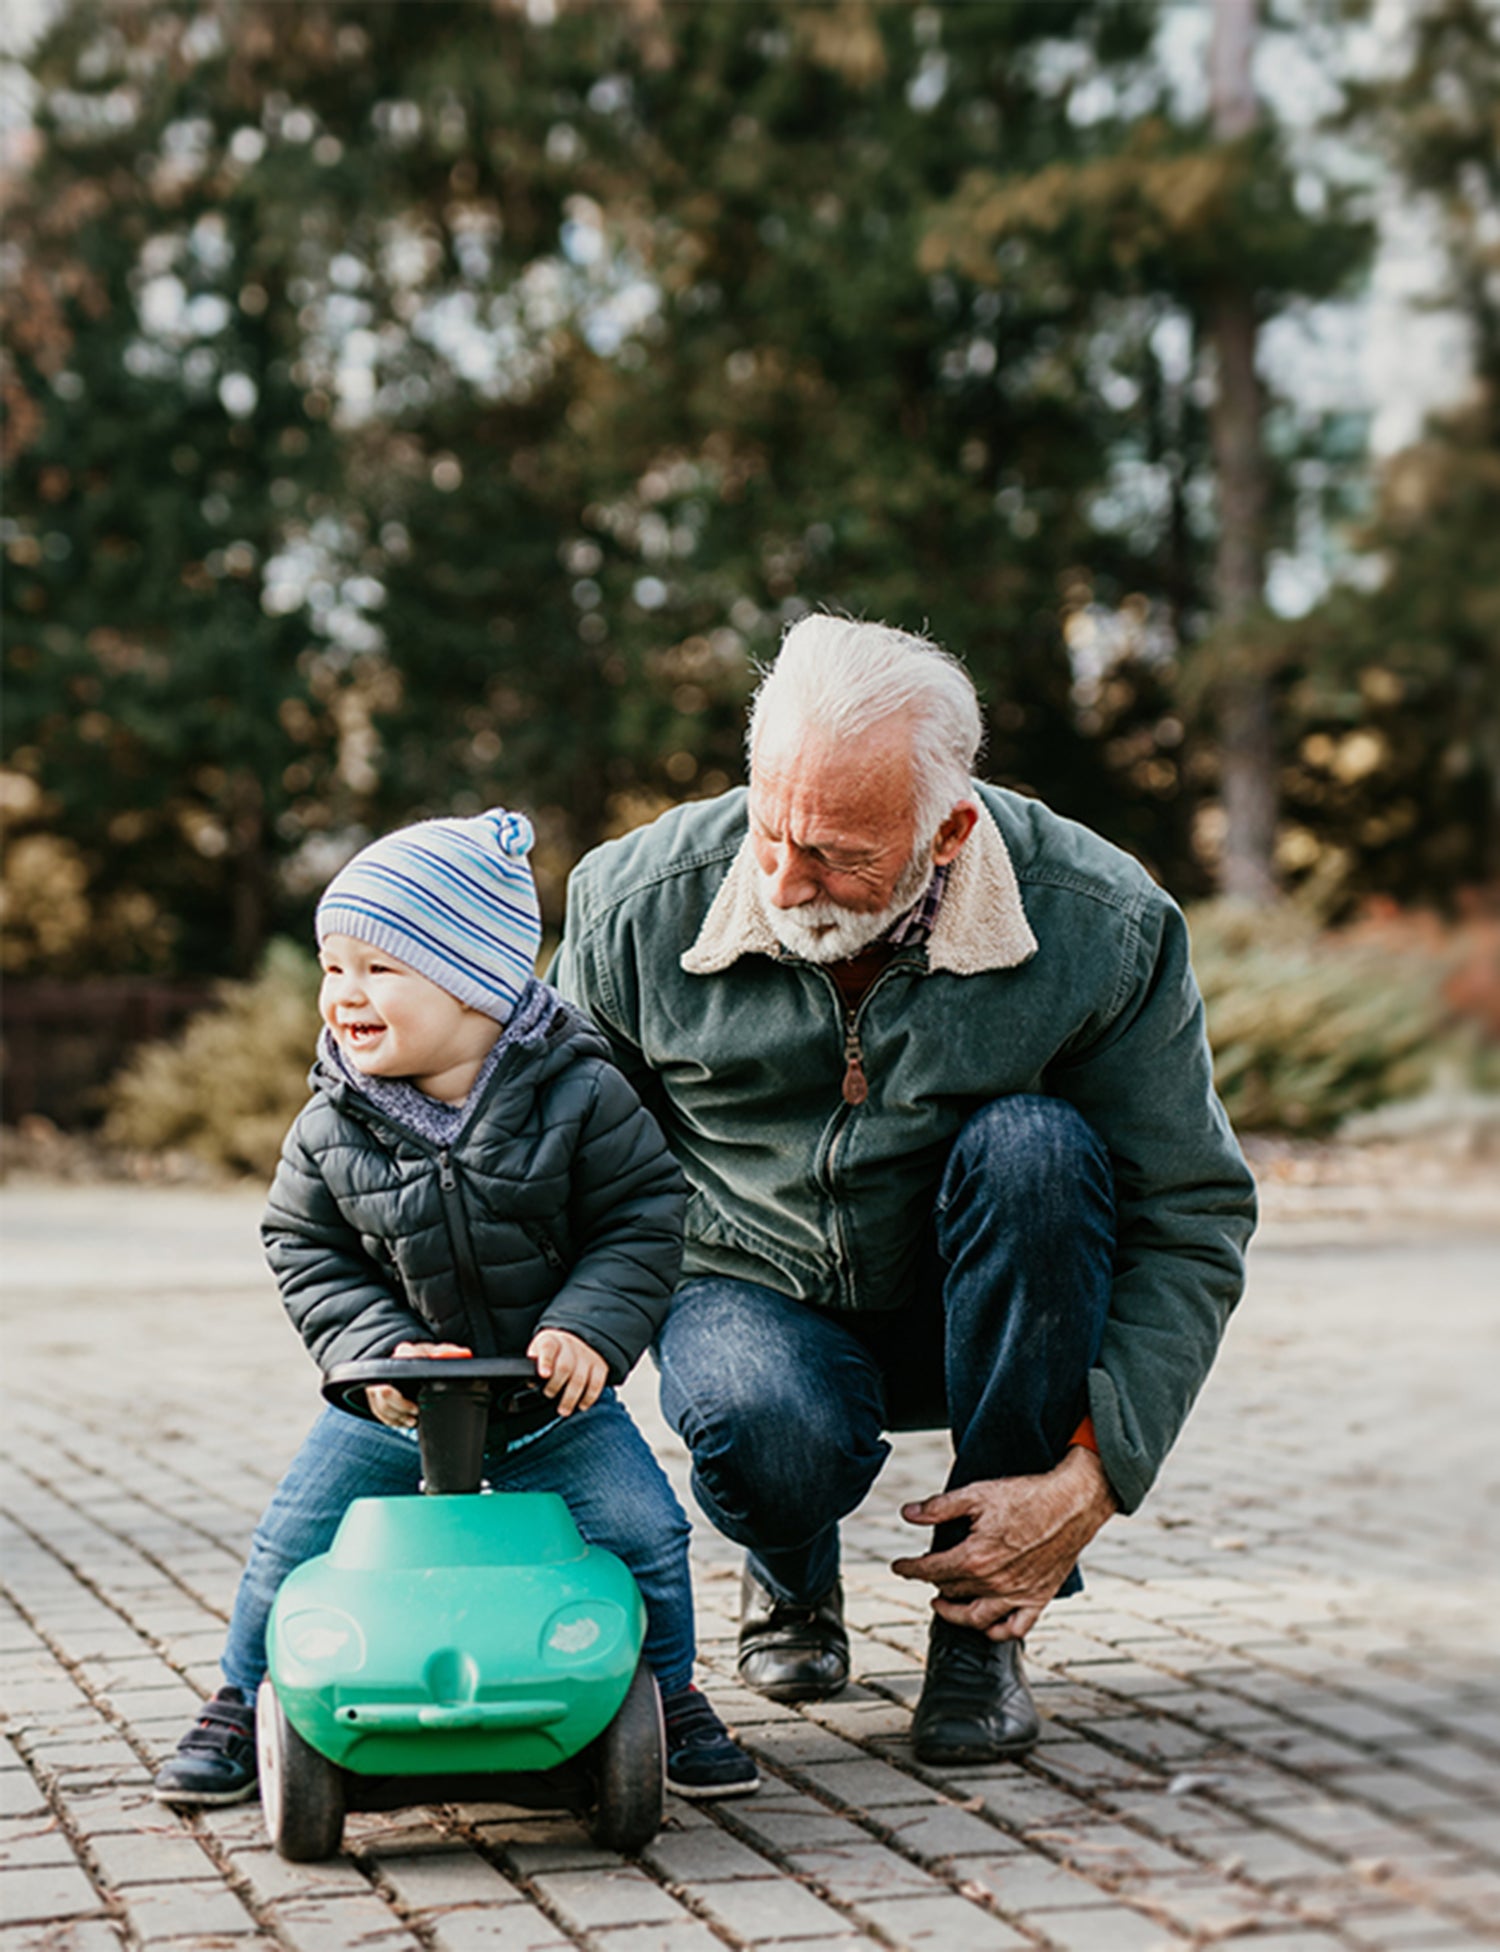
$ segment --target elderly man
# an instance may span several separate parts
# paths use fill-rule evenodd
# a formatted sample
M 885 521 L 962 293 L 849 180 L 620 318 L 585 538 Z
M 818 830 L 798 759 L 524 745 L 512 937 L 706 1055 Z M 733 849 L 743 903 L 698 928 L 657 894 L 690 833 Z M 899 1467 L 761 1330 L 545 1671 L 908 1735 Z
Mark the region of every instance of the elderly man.
M 1038 1734 L 1020 1659 L 1022 1641 L 1052 1598 L 1078 1589 L 1077 1555 L 1113 1512 L 1140 1504 L 1202 1384 L 1240 1291 L 1254 1186 L 1217 1101 L 1182 915 L 1136 862 L 1038 803 L 972 780 L 982 721 L 963 666 L 920 637 L 818 614 L 794 625 L 751 711 L 749 788 L 681 807 L 585 858 L 573 876 L 556 984 L 591 1013 L 662 1126 L 690 1182 L 684 1277 L 658 1342 L 663 1410 L 691 1450 L 696 1498 L 717 1529 L 746 1548 L 738 1666 L 747 1684 L 782 1701 L 826 1697 L 848 1679 L 837 1529 L 875 1482 L 893 1429 L 946 1426 L 955 1450 L 946 1487 L 901 1514 L 935 1532 L 929 1552 L 895 1561 L 894 1571 L 936 1587 L 926 1676 L 912 1731 L 919 1759 L 941 1765 L 1020 1754 Z

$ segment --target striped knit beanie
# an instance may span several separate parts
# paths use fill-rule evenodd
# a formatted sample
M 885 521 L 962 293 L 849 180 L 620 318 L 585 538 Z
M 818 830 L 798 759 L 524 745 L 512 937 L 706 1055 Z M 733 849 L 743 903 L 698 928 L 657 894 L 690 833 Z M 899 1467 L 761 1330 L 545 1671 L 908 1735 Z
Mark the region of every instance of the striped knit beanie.
M 365 847 L 331 881 L 318 907 L 315 926 L 319 948 L 330 934 L 342 934 L 385 952 L 477 1010 L 505 1023 L 533 971 L 541 933 L 538 899 L 526 858 L 535 838 L 526 816 L 496 807 L 477 817 L 432 819 L 397 831 Z

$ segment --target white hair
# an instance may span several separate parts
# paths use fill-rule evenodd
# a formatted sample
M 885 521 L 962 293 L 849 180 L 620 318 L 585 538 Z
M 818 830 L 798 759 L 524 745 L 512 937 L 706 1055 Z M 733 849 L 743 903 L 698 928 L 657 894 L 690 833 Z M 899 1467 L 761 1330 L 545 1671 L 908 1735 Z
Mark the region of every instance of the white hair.
M 784 635 L 776 661 L 756 691 L 750 709 L 746 743 L 752 762 L 760 737 L 789 734 L 793 746 L 811 739 L 850 748 L 878 725 L 905 718 L 911 726 L 917 840 L 924 847 L 959 801 L 972 798 L 972 775 L 984 732 L 974 684 L 961 662 L 924 637 L 884 625 L 815 612 L 793 623 Z

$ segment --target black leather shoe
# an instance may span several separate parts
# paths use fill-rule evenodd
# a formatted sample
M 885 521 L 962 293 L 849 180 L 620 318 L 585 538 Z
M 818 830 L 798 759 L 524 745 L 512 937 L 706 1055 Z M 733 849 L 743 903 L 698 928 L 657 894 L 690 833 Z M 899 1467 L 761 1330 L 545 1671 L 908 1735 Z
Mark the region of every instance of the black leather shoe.
M 938 1617 L 932 1624 L 925 1682 L 913 1717 L 912 1738 L 917 1761 L 938 1765 L 973 1764 L 1020 1756 L 1034 1746 L 1039 1734 L 1039 1718 L 1022 1672 L 1022 1643 L 1015 1640 L 993 1641 L 977 1629 L 957 1626 Z
M 843 1595 L 839 1581 L 813 1603 L 796 1605 L 778 1601 L 746 1565 L 743 1581 L 739 1638 L 738 1673 L 746 1685 L 771 1699 L 788 1702 L 825 1699 L 839 1692 L 849 1679 L 849 1646 L 843 1619 Z

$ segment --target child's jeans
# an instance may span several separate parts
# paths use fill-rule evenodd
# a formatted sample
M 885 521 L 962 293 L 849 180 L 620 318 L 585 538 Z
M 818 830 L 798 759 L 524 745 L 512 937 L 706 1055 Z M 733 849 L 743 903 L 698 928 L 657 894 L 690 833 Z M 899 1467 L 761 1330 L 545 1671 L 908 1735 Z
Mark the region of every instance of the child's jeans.
M 616 1553 L 634 1575 L 647 1605 L 646 1659 L 664 1694 L 690 1684 L 696 1652 L 687 1551 L 689 1524 L 661 1468 L 613 1390 L 606 1390 L 592 1409 L 559 1419 L 513 1449 L 487 1455 L 483 1474 L 496 1492 L 551 1491 L 563 1496 L 584 1540 Z M 421 1474 L 418 1445 L 410 1435 L 329 1407 L 321 1415 L 277 1488 L 256 1530 L 235 1600 L 221 1665 L 226 1681 L 252 1697 L 266 1671 L 265 1635 L 272 1605 L 282 1581 L 297 1565 L 327 1550 L 348 1505 L 357 1497 L 417 1494 Z

